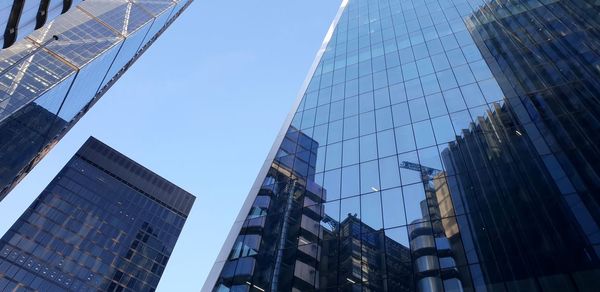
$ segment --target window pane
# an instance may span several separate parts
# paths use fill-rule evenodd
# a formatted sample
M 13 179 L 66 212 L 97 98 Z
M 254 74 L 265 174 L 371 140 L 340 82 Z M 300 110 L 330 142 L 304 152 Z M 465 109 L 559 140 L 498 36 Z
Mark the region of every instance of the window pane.
M 361 218 L 362 222 L 373 229 L 378 230 L 383 227 L 381 210 L 381 201 L 379 191 L 374 193 L 361 196 Z
M 400 186 L 400 175 L 398 167 L 398 163 L 397 156 L 392 156 L 379 160 L 380 178 L 381 182 L 381 188 L 382 190 Z
M 360 139 L 356 138 L 355 139 L 347 140 L 343 142 L 343 158 L 342 165 L 345 166 L 351 165 L 355 164 L 359 162 L 359 140 Z
M 360 218 L 360 197 L 357 196 L 355 197 L 343 199 L 341 201 L 340 222 L 343 221 L 350 216 Z
M 370 134 L 375 132 L 375 117 L 374 110 L 370 112 L 364 113 L 360 115 L 360 135 L 365 135 Z
M 334 143 L 336 144 L 331 144 L 327 146 L 327 154 L 325 164 L 325 170 L 330 170 L 332 169 L 341 167 L 342 149 L 342 143 Z
M 359 194 L 359 183 L 360 179 L 359 172 L 359 165 L 355 165 L 351 166 L 342 168 L 342 179 L 341 196 L 342 198 L 354 196 Z
M 412 151 L 398 155 L 398 159 L 400 168 L 401 178 L 402 185 L 406 185 L 421 182 L 421 177 L 420 168 L 411 167 L 411 165 L 419 165 L 419 162 L 416 151 Z
M 330 144 L 338 142 L 342 140 L 342 136 L 343 132 L 342 129 L 343 125 L 343 121 L 341 120 L 337 120 L 339 121 L 332 122 L 329 124 L 328 137 L 328 144 Z
M 344 124 L 343 137 L 344 139 L 348 139 L 355 138 L 359 136 L 359 120 L 358 116 L 354 116 L 349 118 L 344 119 Z
M 360 164 L 360 189 L 362 194 L 368 193 L 380 190 L 379 181 L 379 177 L 378 160 L 368 162 Z
M 372 160 L 377 158 L 377 149 L 376 138 L 375 134 L 371 134 L 373 135 L 364 136 L 360 137 L 360 161 L 362 162 Z
M 379 157 L 385 157 L 396 154 L 395 140 L 394 135 L 394 131 L 390 129 L 382 132 L 378 132 L 377 134 L 378 156 Z
M 374 108 L 373 92 L 369 92 L 359 95 L 359 112 L 362 113 L 370 111 L 372 111 Z
M 425 102 L 425 98 L 420 98 L 412 100 L 409 101 L 410 113 L 412 120 L 412 122 L 416 122 L 424 120 L 429 118 L 429 116 Z
M 430 95 L 425 98 L 426 100 L 427 105 L 429 114 L 431 117 L 435 117 L 447 114 L 447 111 L 443 97 L 440 93 Z
M 424 121 L 413 124 L 416 144 L 418 148 L 422 148 L 430 146 L 435 145 L 435 140 L 429 119 Z
M 404 206 L 401 188 L 394 188 L 396 189 L 385 190 L 381 192 L 383 213 L 384 227 L 388 228 L 406 225 L 406 220 L 404 212 Z
M 402 189 L 404 197 L 405 209 L 408 224 L 413 224 L 427 219 L 429 215 L 428 214 L 427 202 L 425 198 L 425 194 L 424 189 L 422 184 L 418 183 L 413 185 L 405 186 Z
M 401 153 L 409 151 L 417 149 L 416 148 L 413 134 L 413 130 L 411 125 L 407 125 L 395 129 L 396 142 L 397 152 Z
M 437 142 L 439 144 L 444 144 L 455 140 L 454 130 L 451 123 L 449 116 L 442 116 L 432 119 L 431 121 Z
M 392 112 L 394 124 L 396 126 L 401 126 L 406 125 L 410 123 L 410 115 L 408 109 L 408 104 L 405 102 L 392 106 Z
M 391 129 L 393 126 L 392 113 L 390 109 L 390 107 L 387 107 L 376 110 L 375 115 L 376 113 L 376 123 L 377 131 L 383 131 L 381 130 Z
M 326 199 L 331 200 L 340 199 L 340 174 L 341 172 L 339 168 L 334 170 L 325 172 L 324 177 L 323 187 L 325 190 L 327 196 Z

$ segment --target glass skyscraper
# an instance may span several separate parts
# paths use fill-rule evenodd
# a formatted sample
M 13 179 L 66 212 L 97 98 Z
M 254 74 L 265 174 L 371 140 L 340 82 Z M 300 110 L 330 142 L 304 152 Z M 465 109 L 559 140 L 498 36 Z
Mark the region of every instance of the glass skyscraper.
M 76 6 L 81 0 L 36 0 L 18 1 L 3 1 L 0 5 L 0 47 L 5 48 L 11 46 L 16 41 L 23 38 L 33 31 L 42 27 L 45 23 L 50 21 L 61 14 Z
M 191 3 L 191 0 L 88 0 L 78 4 L 11 46 L 0 51 L 0 201 L 99 99 Z
M 90 138 L 18 220 L 0 240 L 0 291 L 154 291 L 158 283 L 195 199 L 192 195 L 97 140 Z
M 301 93 L 257 179 L 204 286 L 205 291 L 598 291 L 600 280 L 600 2 L 580 0 L 344 0 L 325 39 Z

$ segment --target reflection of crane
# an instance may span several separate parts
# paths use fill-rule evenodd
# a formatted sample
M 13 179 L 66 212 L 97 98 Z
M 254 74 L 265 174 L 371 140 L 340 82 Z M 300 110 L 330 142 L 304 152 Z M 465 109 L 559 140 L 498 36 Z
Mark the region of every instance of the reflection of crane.
M 400 168 L 403 168 L 416 171 L 420 171 L 423 176 L 433 177 L 441 172 L 441 170 L 424 166 L 421 165 L 421 164 L 409 162 L 407 161 L 402 161 L 400 164 Z

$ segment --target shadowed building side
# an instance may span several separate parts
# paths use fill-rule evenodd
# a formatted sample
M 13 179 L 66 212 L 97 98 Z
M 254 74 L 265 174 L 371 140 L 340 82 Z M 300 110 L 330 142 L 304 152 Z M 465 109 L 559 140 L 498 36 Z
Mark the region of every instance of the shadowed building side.
M 86 290 L 121 291 L 151 291 L 155 290 L 194 202 L 195 197 L 95 139 L 90 138 L 18 220 L 0 240 L 0 290 L 39 291 Z

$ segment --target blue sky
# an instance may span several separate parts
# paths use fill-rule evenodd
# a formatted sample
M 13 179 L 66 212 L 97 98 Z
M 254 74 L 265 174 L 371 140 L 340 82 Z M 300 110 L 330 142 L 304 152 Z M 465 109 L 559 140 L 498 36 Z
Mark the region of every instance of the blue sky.
M 199 291 L 242 204 L 296 96 L 327 30 L 336 13 L 341 0 L 271 1 L 196 1 L 95 106 L 0 204 L 0 235 L 4 233 L 51 180 L 88 137 L 92 135 L 169 180 L 196 195 L 197 199 L 160 283 L 158 291 Z

